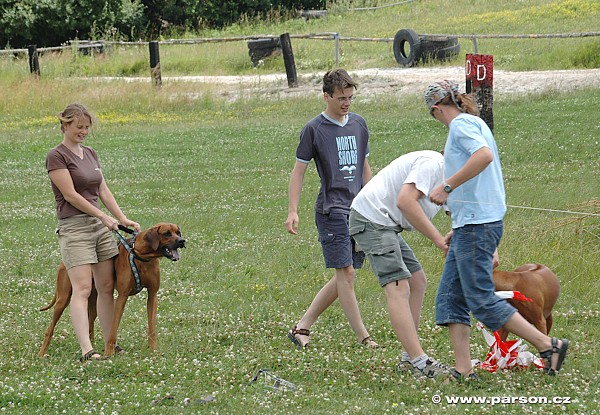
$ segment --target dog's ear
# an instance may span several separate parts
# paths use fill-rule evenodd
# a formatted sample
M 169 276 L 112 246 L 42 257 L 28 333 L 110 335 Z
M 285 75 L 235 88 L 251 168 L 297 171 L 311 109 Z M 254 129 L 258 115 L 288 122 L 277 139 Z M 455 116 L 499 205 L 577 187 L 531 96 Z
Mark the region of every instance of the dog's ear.
M 152 251 L 157 251 L 160 243 L 158 232 L 158 228 L 154 227 L 147 231 L 144 236 L 144 240 L 151 246 Z

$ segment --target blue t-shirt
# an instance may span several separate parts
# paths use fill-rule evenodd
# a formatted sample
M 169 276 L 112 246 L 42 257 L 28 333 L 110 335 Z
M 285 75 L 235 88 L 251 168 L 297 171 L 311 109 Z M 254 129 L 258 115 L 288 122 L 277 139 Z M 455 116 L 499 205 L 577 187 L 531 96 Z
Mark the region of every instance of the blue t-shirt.
M 349 113 L 344 123 L 340 123 L 322 113 L 307 123 L 300 134 L 300 141 L 296 153 L 297 162 L 308 163 L 314 158 L 320 179 L 321 185 L 314 209 L 321 214 L 338 213 L 349 214 L 351 203 L 362 187 L 365 160 L 369 152 L 368 140 L 369 133 L 366 121 L 356 113 Z
M 488 147 L 493 155 L 493 161 L 479 174 L 458 187 L 449 195 L 447 203 L 452 215 L 452 228 L 458 228 L 470 224 L 480 224 L 494 222 L 503 219 L 506 211 L 505 191 L 498 150 L 492 132 L 484 121 L 480 118 L 469 114 L 463 113 L 452 120 L 449 126 L 449 132 L 444 151 L 445 171 L 445 177 L 449 178 L 465 165 L 467 161 L 475 152 L 483 147 Z

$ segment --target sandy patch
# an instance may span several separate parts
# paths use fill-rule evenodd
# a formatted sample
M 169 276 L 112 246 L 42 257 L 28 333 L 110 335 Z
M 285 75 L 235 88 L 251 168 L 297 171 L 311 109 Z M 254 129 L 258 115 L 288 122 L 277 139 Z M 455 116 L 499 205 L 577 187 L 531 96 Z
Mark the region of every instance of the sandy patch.
M 204 84 L 210 87 L 211 93 L 234 101 L 241 96 L 269 96 L 288 97 L 317 95 L 321 93 L 321 80 L 323 73 L 299 74 L 297 88 L 289 88 L 286 73 L 276 74 L 225 76 L 196 76 L 162 77 L 163 84 L 176 83 Z M 384 94 L 421 94 L 431 82 L 446 79 L 451 79 L 463 84 L 465 77 L 464 66 L 450 67 L 367 69 L 351 71 L 351 75 L 359 82 L 360 97 Z M 552 91 L 566 91 L 589 87 L 600 88 L 600 69 L 588 69 L 584 70 L 566 70 L 517 72 L 498 70 L 494 71 L 494 94 L 521 94 Z M 94 80 L 124 80 L 128 82 L 149 82 L 151 78 L 98 78 Z M 206 91 L 194 92 L 195 88 L 190 87 L 190 92 L 185 94 L 192 98 L 202 96 Z

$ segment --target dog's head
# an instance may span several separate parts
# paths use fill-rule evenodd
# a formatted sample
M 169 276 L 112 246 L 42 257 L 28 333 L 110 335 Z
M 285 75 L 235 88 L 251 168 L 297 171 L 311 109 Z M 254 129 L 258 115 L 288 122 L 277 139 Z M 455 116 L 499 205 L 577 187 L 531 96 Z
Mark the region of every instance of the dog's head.
M 158 223 L 143 233 L 143 239 L 157 256 L 163 256 L 173 261 L 178 261 L 180 258 L 179 248 L 185 248 L 185 239 L 182 238 L 181 232 L 179 226 L 171 223 Z

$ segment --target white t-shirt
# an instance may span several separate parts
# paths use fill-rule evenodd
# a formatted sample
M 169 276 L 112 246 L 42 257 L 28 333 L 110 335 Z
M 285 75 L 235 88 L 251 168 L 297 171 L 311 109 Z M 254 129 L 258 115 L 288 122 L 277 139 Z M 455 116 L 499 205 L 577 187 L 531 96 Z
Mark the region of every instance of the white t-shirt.
M 405 219 L 397 205 L 398 195 L 403 185 L 409 183 L 414 183 L 416 188 L 424 194 L 418 201 L 425 214 L 429 219 L 433 218 L 441 207 L 429 201 L 429 195 L 433 188 L 443 182 L 444 158 L 442 154 L 435 151 L 426 150 L 408 153 L 397 158 L 379 172 L 365 185 L 354 199 L 351 206 L 356 211 L 373 223 L 386 226 L 400 226 L 405 230 L 414 230 L 413 226 Z

